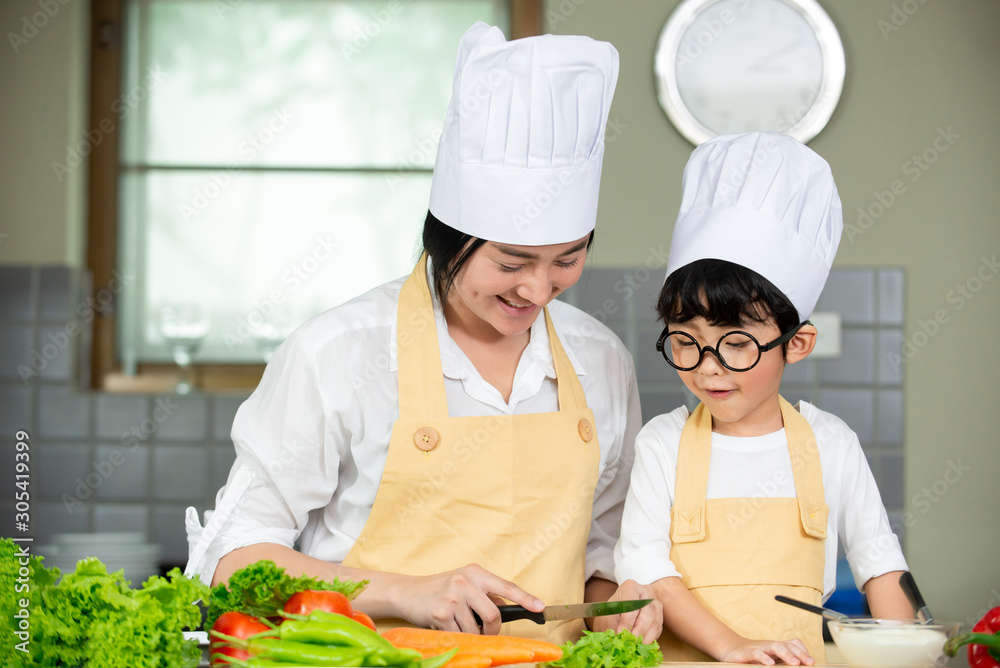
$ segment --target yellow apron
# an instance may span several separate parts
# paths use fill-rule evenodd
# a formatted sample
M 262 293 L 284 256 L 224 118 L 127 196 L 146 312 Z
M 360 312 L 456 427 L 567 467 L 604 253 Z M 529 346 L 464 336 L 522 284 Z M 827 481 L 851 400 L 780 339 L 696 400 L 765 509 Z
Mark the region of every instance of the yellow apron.
M 677 465 L 676 496 L 671 512 L 671 558 L 689 591 L 716 617 L 744 638 L 766 640 L 789 640 L 799 637 L 818 664 L 826 663 L 821 617 L 773 600 L 778 593 L 820 606 L 822 598 L 828 507 L 825 500 L 819 452 L 810 424 L 783 397 L 779 398 L 793 472 L 797 498 L 706 499 L 711 448 L 712 416 L 702 403 L 683 427 Z M 713 661 L 666 630 L 659 640 L 666 661 Z
M 558 384 L 558 411 L 534 414 L 449 417 L 431 295 L 426 282 L 426 254 L 401 289 L 397 319 L 399 418 L 393 426 L 385 467 L 369 518 L 343 563 L 347 566 L 414 575 L 431 575 L 474 563 L 511 581 L 548 604 L 583 602 L 586 552 L 600 457 L 593 413 L 587 406 L 581 383 L 560 343 L 546 309 L 545 316 Z M 559 643 L 577 639 L 584 628 L 582 620 L 537 624 L 523 620 L 502 625 L 502 633 L 547 639 Z M 381 626 L 400 625 L 400 620 L 382 620 Z

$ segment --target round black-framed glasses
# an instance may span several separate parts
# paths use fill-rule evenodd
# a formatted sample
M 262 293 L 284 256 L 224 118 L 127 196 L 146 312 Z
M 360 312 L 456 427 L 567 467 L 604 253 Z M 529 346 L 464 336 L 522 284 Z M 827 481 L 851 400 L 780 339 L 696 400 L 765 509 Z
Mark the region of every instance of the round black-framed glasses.
M 736 329 L 721 336 L 715 347 L 709 346 L 702 347 L 694 337 L 686 332 L 669 330 L 669 325 L 664 328 L 656 344 L 656 350 L 662 354 L 667 363 L 680 371 L 692 371 L 699 366 L 708 352 L 713 353 L 724 367 L 735 372 L 749 371 L 759 363 L 762 354 L 787 342 L 805 325 L 812 325 L 807 319 L 767 344 L 760 344 L 752 334 Z

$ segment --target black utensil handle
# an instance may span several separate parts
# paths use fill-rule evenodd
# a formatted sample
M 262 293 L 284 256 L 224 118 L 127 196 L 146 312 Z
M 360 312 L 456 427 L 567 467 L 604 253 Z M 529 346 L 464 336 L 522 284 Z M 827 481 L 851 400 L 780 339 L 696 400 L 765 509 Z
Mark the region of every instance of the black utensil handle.
M 775 600 L 779 602 L 794 606 L 800 609 L 822 614 L 822 608 L 794 599 L 789 598 L 782 595 L 775 595 Z
M 545 620 L 542 612 L 533 612 L 519 605 L 500 605 L 498 608 L 500 612 L 502 622 L 507 622 L 525 619 L 529 620 L 537 624 L 544 624 Z M 474 610 L 473 612 L 475 620 L 480 627 L 482 626 L 482 620 Z
M 926 607 L 924 600 L 918 589 L 911 572 L 905 570 L 900 577 L 900 584 L 904 592 L 916 611 Z

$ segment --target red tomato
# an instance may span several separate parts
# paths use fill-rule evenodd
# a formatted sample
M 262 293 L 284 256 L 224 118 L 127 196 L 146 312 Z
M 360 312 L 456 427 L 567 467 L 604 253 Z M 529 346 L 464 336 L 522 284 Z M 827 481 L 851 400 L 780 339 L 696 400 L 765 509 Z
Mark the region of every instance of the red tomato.
M 354 612 L 348 598 L 340 592 L 320 590 L 305 590 L 295 594 L 286 602 L 283 611 L 294 614 L 307 615 L 314 610 L 320 610 L 352 617 Z
M 366 614 L 360 611 L 354 611 L 352 616 L 354 620 L 359 622 L 363 624 L 373 630 L 376 630 L 376 627 L 372 619 Z
M 251 616 L 235 611 L 229 611 L 218 617 L 212 627 L 213 630 L 226 635 L 244 639 L 250 636 L 270 629 L 270 627 Z M 246 650 L 225 646 L 225 641 L 211 636 L 210 654 L 220 654 L 241 660 L 249 659 L 250 655 Z M 228 662 L 214 657 L 210 663 L 214 666 L 228 666 Z

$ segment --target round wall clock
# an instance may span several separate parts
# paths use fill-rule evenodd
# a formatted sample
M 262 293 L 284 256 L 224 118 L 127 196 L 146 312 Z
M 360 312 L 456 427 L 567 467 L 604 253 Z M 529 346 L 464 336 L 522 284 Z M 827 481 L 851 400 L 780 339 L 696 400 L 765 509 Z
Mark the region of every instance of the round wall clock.
M 655 52 L 655 70 L 658 98 L 667 116 L 682 135 L 697 145 L 722 132 L 773 131 L 786 133 L 805 143 L 825 128 L 841 96 L 845 73 L 844 49 L 837 28 L 816 0 L 682 0 L 663 26 Z

